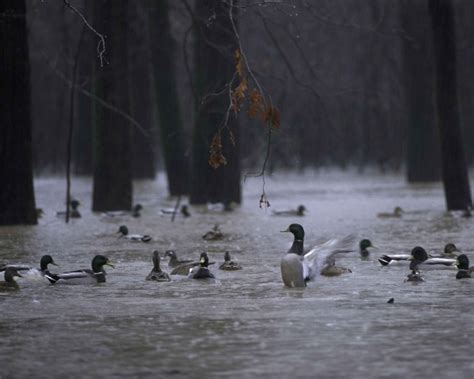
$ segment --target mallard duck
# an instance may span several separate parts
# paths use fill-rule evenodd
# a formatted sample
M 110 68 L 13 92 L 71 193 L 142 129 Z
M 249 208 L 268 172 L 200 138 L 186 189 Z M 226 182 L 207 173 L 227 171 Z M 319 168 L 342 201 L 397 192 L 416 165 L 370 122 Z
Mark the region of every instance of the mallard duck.
M 194 261 L 190 260 L 179 260 L 175 251 L 171 250 L 167 250 L 164 255 L 165 257 L 169 257 L 168 266 L 168 267 L 173 268 L 180 266 L 184 264 L 192 263 Z
M 40 264 L 40 269 L 38 270 L 27 265 L 23 265 L 11 264 L 0 266 L 0 271 L 3 271 L 10 267 L 15 269 L 18 271 L 30 271 L 32 270 L 39 271 L 40 274 L 44 276 L 47 273 L 49 273 L 48 269 L 48 265 L 51 264 L 57 266 L 53 259 L 50 255 L 44 255 L 41 257 Z
M 146 278 L 146 280 L 151 280 L 163 282 L 164 281 L 169 281 L 171 280 L 169 276 L 166 272 L 162 271 L 160 265 L 160 257 L 159 252 L 155 250 L 154 252 L 153 250 L 153 259 L 152 259 L 154 266 L 153 268 Z
M 206 240 L 210 241 L 219 240 L 223 238 L 223 233 L 221 232 L 218 224 L 215 224 L 212 230 L 205 233 L 202 237 L 205 241 Z
M 372 242 L 368 239 L 362 239 L 359 244 L 359 248 L 360 254 L 361 257 L 366 258 L 368 257 L 370 253 L 369 249 L 376 249 L 376 247 L 372 245 Z
M 468 257 L 464 254 L 462 254 L 457 257 L 457 261 L 456 266 L 458 267 L 458 271 L 456 276 L 456 280 L 457 279 L 471 278 L 471 274 L 474 270 L 474 267 L 469 268 L 469 261 Z
M 272 210 L 272 214 L 278 216 L 303 216 L 305 215 L 305 211 L 307 210 L 304 205 L 299 205 L 296 209 L 280 210 Z
M 227 250 L 224 255 L 224 263 L 222 263 L 219 267 L 219 269 L 227 271 L 231 271 L 240 270 L 242 269 L 242 266 L 240 264 L 233 261 L 232 260 L 229 252 Z
M 180 208 L 179 213 L 184 217 L 186 218 L 191 216 L 191 214 L 187 205 L 182 205 Z M 176 212 L 175 213 L 175 208 L 165 208 L 160 210 L 161 215 L 172 215 L 179 212 Z
M 437 266 L 441 268 L 444 266 L 449 267 L 453 266 L 456 262 L 455 258 L 437 257 L 432 257 L 427 254 L 427 259 L 421 264 L 424 266 Z M 382 255 L 378 260 L 384 267 L 394 262 L 396 262 L 412 260 L 412 254 L 408 255 L 409 254 L 392 254 L 388 255 Z
M 443 257 L 456 258 L 458 255 L 458 253 L 461 253 L 459 249 L 453 243 L 449 243 L 445 245 L 443 252 Z
M 202 252 L 200 256 L 199 266 L 197 267 L 192 268 L 190 272 L 189 273 L 188 278 L 195 279 L 214 279 L 215 277 L 210 271 L 208 267 L 209 263 L 209 261 L 208 256 L 206 252 Z
M 334 265 L 334 255 L 338 253 L 349 252 L 353 241 L 353 236 L 347 236 L 341 240 L 333 239 L 315 247 L 305 254 L 304 251 L 304 237 L 305 235 L 303 227 L 299 224 L 291 224 L 287 229 L 281 232 L 289 232 L 293 234 L 294 238 L 293 244 L 281 261 L 281 271 L 282 279 L 285 285 L 292 288 L 299 287 L 305 287 L 308 281 L 313 280 L 319 275 L 328 267 Z
M 321 270 L 320 274 L 324 276 L 338 276 L 342 274 L 349 273 L 353 273 L 350 269 L 338 266 L 335 265 L 335 258 L 333 257 L 328 257 L 326 261 L 327 262 L 326 266 L 322 269 Z
M 70 208 L 69 215 L 70 218 L 81 218 L 81 215 L 79 211 L 78 210 L 80 203 L 77 199 L 71 199 L 69 203 Z M 66 217 L 66 212 L 64 211 L 60 211 L 55 214 L 59 217 Z
M 396 207 L 395 207 L 393 212 L 392 213 L 388 212 L 382 212 L 377 214 L 377 217 L 380 218 L 400 218 L 404 212 L 402 208 L 398 206 Z
M 102 255 L 96 255 L 93 259 L 91 265 L 93 270 L 87 269 L 83 269 L 74 271 L 70 271 L 58 274 L 45 274 L 45 277 L 49 280 L 51 284 L 85 284 L 102 283 L 106 282 L 106 273 L 103 266 L 107 265 L 113 268 L 115 267 L 109 260 L 108 258 Z
M 131 241 L 136 242 L 149 242 L 153 239 L 148 235 L 130 234 L 128 234 L 128 230 L 127 226 L 123 225 L 121 225 L 117 233 L 121 233 L 120 237 L 122 237 Z
M 425 281 L 418 269 L 420 264 L 422 264 L 428 260 L 428 255 L 426 251 L 420 246 L 416 246 L 416 247 L 412 249 L 410 257 L 411 262 L 409 268 L 411 272 L 407 277 L 406 282 L 423 282 Z
M 15 280 L 14 277 L 22 277 L 22 276 L 15 267 L 7 267 L 5 270 L 4 277 L 5 281 L 4 282 L 0 282 L 0 291 L 16 290 L 20 288 L 18 284 Z

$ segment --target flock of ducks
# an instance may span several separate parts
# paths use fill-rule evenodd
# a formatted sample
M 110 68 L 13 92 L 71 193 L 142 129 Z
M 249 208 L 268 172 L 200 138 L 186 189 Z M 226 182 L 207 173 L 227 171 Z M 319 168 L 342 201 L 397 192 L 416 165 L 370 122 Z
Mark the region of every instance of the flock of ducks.
M 293 222 L 284 232 L 291 233 L 294 238 L 291 247 L 281 260 L 281 275 L 284 285 L 291 288 L 302 288 L 319 276 L 336 276 L 346 273 L 352 273 L 350 269 L 336 266 L 335 259 L 337 255 L 354 252 L 354 236 L 350 235 L 340 239 L 331 239 L 314 247 L 306 252 L 304 248 L 304 241 L 305 233 L 302 225 Z M 0 291 L 7 290 L 14 290 L 20 288 L 14 277 L 23 277 L 26 271 L 35 270 L 52 284 L 66 283 L 71 284 L 102 283 L 106 282 L 106 273 L 103 266 L 115 267 L 108 258 L 102 255 L 96 255 L 91 262 L 91 269 L 82 269 L 60 273 L 53 273 L 49 271 L 49 265 L 57 266 L 53 259 L 50 255 L 45 255 L 41 258 L 39 270 L 23 265 L 0 265 L 0 272 L 4 271 L 4 282 L 0 282 Z M 456 279 L 471 278 L 474 268 L 469 266 L 469 259 L 454 244 L 450 243 L 445 246 L 442 256 L 431 256 L 420 245 L 413 248 L 410 254 L 386 254 L 377 259 L 383 267 L 396 262 L 408 261 L 410 272 L 405 280 L 407 282 L 421 282 L 425 280 L 421 274 L 420 269 L 424 266 L 435 265 L 454 266 L 458 268 Z M 190 260 L 179 260 L 175 251 L 169 250 L 165 252 L 163 258 L 169 258 L 168 263 L 169 273 L 162 270 L 160 253 L 156 249 L 152 254 L 153 267 L 150 273 L 146 276 L 146 280 L 161 282 L 167 282 L 172 281 L 170 275 L 184 275 L 191 279 L 216 279 L 208 267 L 216 262 L 209 262 L 209 258 L 206 252 L 202 252 L 198 262 Z M 126 225 L 120 225 L 118 232 L 121 238 L 136 242 L 148 242 L 153 239 L 148 235 L 130 234 Z M 218 268 L 222 270 L 233 271 L 242 269 L 241 265 L 233 261 L 228 250 L 224 255 L 224 261 Z M 370 249 L 376 248 L 369 239 L 362 239 L 359 243 L 359 251 L 361 258 L 366 259 L 370 256 Z M 296 210 L 273 211 L 273 215 L 284 216 L 303 216 L 306 208 L 301 204 Z M 213 229 L 201 237 L 207 240 L 217 240 L 224 237 L 217 224 Z M 401 217 L 403 210 L 397 206 L 392 213 L 378 213 L 378 217 L 382 218 Z M 78 210 L 79 202 L 72 199 L 70 206 L 71 217 L 80 217 Z M 142 206 L 138 204 L 128 213 L 134 217 L 139 217 Z M 186 216 L 189 212 L 186 206 L 181 206 L 181 213 Z M 106 212 L 105 217 L 118 217 L 114 212 Z

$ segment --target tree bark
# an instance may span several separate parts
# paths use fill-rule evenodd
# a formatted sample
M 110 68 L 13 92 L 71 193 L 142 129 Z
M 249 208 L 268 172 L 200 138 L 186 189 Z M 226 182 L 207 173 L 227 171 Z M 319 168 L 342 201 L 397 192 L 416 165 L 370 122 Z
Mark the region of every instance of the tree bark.
M 29 55 L 28 53 L 25 0 L 1 0 L 0 5 L 0 44 L 2 51 L 0 59 L 0 74 L 2 81 L 0 88 L 0 196 L 0 225 L 29 224 L 37 224 L 37 219 L 33 186 L 31 120 Z
M 163 156 L 168 180 L 168 188 L 170 195 L 179 195 L 188 193 L 188 164 L 185 154 L 185 150 L 182 119 L 176 85 L 176 72 L 174 58 L 175 43 L 171 35 L 169 15 L 168 1 L 150 1 L 149 19 L 151 51 L 156 98 L 158 107 L 158 114 Z
M 441 141 L 442 163 L 442 175 L 447 207 L 448 210 L 463 210 L 472 207 L 470 187 L 465 159 L 460 126 L 457 93 L 456 60 L 456 51 L 454 21 L 454 8 L 451 0 L 430 0 L 429 3 L 433 32 L 436 69 L 436 100 L 437 120 Z
M 93 211 L 130 210 L 132 205 L 132 188 L 130 142 L 131 136 L 131 127 L 128 121 L 119 115 L 108 110 L 96 103 L 95 108 L 95 142 L 93 201 Z M 127 21 L 127 0 L 105 0 L 97 3 L 99 15 L 102 21 L 103 33 L 107 36 L 106 55 L 106 61 L 103 67 L 99 67 L 101 62 L 96 61 L 96 68 L 95 89 L 98 96 L 122 111 L 129 113 L 129 101 L 127 37 L 128 26 Z
M 241 197 L 239 140 L 237 120 L 232 113 L 229 119 L 228 126 L 234 136 L 235 146 L 230 143 L 231 138 L 226 128 L 222 133 L 223 153 L 228 163 L 214 170 L 209 164 L 209 152 L 213 137 L 222 125 L 229 103 L 228 86 L 235 72 L 234 52 L 239 48 L 230 22 L 227 3 L 215 0 L 197 0 L 196 5 L 196 17 L 198 24 L 195 49 L 195 83 L 198 96 L 196 107 L 196 119 L 193 140 L 193 151 L 192 180 L 190 198 L 191 204 L 203 204 L 209 202 L 241 202 Z
M 417 1 L 405 0 L 400 3 L 401 15 L 401 25 L 408 35 L 413 37 L 409 40 L 404 40 L 402 47 L 402 57 L 404 78 L 403 82 L 404 86 L 407 112 L 407 138 L 408 136 L 406 167 L 407 179 L 409 183 L 438 181 L 441 179 L 440 160 L 439 135 L 435 122 L 433 98 L 434 86 L 434 65 L 432 60 L 425 58 L 432 55 L 433 49 L 432 41 L 429 37 L 431 30 L 428 11 L 426 3 Z

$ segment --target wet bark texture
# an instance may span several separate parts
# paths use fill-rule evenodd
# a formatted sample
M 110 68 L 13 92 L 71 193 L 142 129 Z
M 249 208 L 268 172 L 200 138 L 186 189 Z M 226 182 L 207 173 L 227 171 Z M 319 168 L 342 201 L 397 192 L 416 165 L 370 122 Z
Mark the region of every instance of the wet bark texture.
M 132 199 L 131 156 L 130 152 L 131 126 L 125 118 L 95 103 L 95 142 L 93 200 L 93 211 L 126 210 L 131 209 Z M 127 0 L 107 1 L 97 1 L 96 9 L 102 21 L 103 32 L 107 37 L 106 61 L 102 68 L 97 60 L 95 66 L 95 86 L 96 94 L 110 104 L 128 114 L 129 110 L 127 47 Z
M 193 152 L 192 177 L 190 199 L 191 204 L 203 204 L 209 202 L 241 202 L 240 163 L 238 127 L 235 115 L 231 112 L 228 125 L 234 136 L 236 147 L 230 143 L 230 138 L 227 128 L 222 132 L 223 152 L 228 164 L 215 169 L 208 164 L 210 146 L 214 135 L 222 125 L 229 104 L 228 85 L 233 77 L 235 70 L 234 54 L 238 46 L 228 14 L 228 7 L 225 3 L 215 0 L 198 0 L 195 12 L 198 24 L 195 36 L 195 83 L 197 92 L 196 107 L 196 118 L 193 139 Z
M 153 66 L 153 72 L 155 87 L 156 99 L 158 106 L 158 115 L 164 161 L 168 182 L 168 188 L 170 195 L 186 194 L 188 190 L 188 165 L 185 153 L 183 129 L 183 125 L 176 86 L 176 71 L 174 57 L 175 43 L 171 35 L 169 15 L 168 1 L 150 1 L 148 11 L 149 19 L 151 51 Z
M 0 225 L 33 224 L 37 223 L 33 185 L 32 160 L 32 147 L 30 107 L 30 82 L 29 59 L 27 37 L 25 1 L 15 0 L 1 0 L 0 5 L 0 44 L 2 51 L 0 58 L 0 75 L 2 82 L 0 88 Z
M 441 180 L 439 136 L 435 121 L 435 110 L 433 94 L 435 85 L 433 80 L 434 76 L 434 65 L 433 60 L 425 58 L 433 55 L 433 41 L 431 37 L 431 24 L 426 2 L 403 0 L 400 7 L 401 17 L 401 24 L 406 32 L 412 38 L 406 39 L 402 45 L 403 81 L 405 93 L 407 112 L 407 180 L 412 183 L 437 181 Z
M 446 200 L 448 210 L 462 210 L 472 206 L 471 194 L 461 135 L 457 93 L 456 60 L 456 52 L 453 5 L 451 0 L 430 0 L 429 4 L 433 30 L 435 60 L 436 66 L 436 100 L 437 120 L 441 141 L 442 163 L 442 174 Z

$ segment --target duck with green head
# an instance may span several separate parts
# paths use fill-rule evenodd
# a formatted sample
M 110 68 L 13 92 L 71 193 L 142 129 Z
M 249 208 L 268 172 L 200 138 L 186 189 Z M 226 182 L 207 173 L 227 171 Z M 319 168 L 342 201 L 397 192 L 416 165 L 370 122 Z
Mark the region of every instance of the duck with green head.
M 349 272 L 349 270 L 340 268 L 335 269 L 334 265 L 335 261 L 334 256 L 338 253 L 346 253 L 352 251 L 351 246 L 353 242 L 353 236 L 348 236 L 340 240 L 336 239 L 332 239 L 315 247 L 307 253 L 304 252 L 304 241 L 305 233 L 303 227 L 299 224 L 291 224 L 287 229 L 282 231 L 292 233 L 294 237 L 293 243 L 287 253 L 282 257 L 280 266 L 282 279 L 285 286 L 292 288 L 302 288 L 306 286 L 308 281 L 313 280 L 319 275 L 338 275 L 344 272 Z M 339 272 L 334 274 L 335 270 Z
M 96 255 L 93 259 L 91 263 L 92 270 L 88 269 L 84 269 L 66 272 L 58 274 L 46 274 L 45 277 L 49 280 L 51 284 L 83 284 L 106 283 L 106 273 L 103 266 L 109 266 L 113 268 L 115 267 L 108 258 L 102 255 Z
M 420 282 L 424 282 L 424 279 L 419 271 L 419 265 L 423 263 L 428 259 L 428 254 L 421 246 L 417 246 L 411 250 L 410 263 L 409 267 L 411 272 L 407 277 L 406 282 L 414 282 L 412 283 Z
M 14 278 L 17 277 L 22 277 L 22 276 L 15 267 L 7 267 L 5 270 L 4 277 L 5 281 L 4 282 L 0 282 L 0 291 L 3 292 L 3 291 L 18 290 L 19 286 L 17 282 L 16 282 Z
M 376 248 L 369 239 L 362 239 L 359 243 L 359 248 L 360 256 L 363 258 L 368 258 L 368 257 L 370 254 L 370 249 L 376 249 Z
M 458 269 L 457 276 L 456 274 L 456 279 L 458 279 L 471 278 L 471 274 L 474 270 L 474 267 L 469 268 L 469 261 L 468 257 L 464 254 L 462 254 L 457 257 L 457 261 L 456 265 Z
M 154 266 L 153 268 L 146 278 L 146 280 L 150 280 L 162 282 L 167 282 L 171 280 L 168 274 L 161 269 L 160 264 L 160 257 L 159 253 L 156 249 L 154 252 L 153 250 L 153 257 L 152 259 Z
M 27 275 L 32 274 L 38 273 L 43 276 L 49 272 L 48 265 L 53 265 L 57 266 L 53 259 L 50 255 L 42 255 L 40 262 L 40 268 L 38 269 L 25 265 L 17 264 L 12 264 L 4 265 L 0 267 L 0 271 L 4 271 L 10 267 L 14 268 L 18 271 L 22 272 Z
M 210 272 L 210 271 L 208 267 L 209 265 L 209 260 L 208 256 L 206 252 L 202 252 L 200 256 L 199 266 L 192 269 L 191 270 L 188 276 L 188 278 L 195 279 L 215 279 L 214 273 Z
M 153 239 L 148 235 L 130 234 L 129 233 L 127 226 L 123 225 L 122 224 L 119 228 L 118 232 L 120 234 L 119 238 L 124 238 L 130 241 L 135 242 L 149 242 Z

